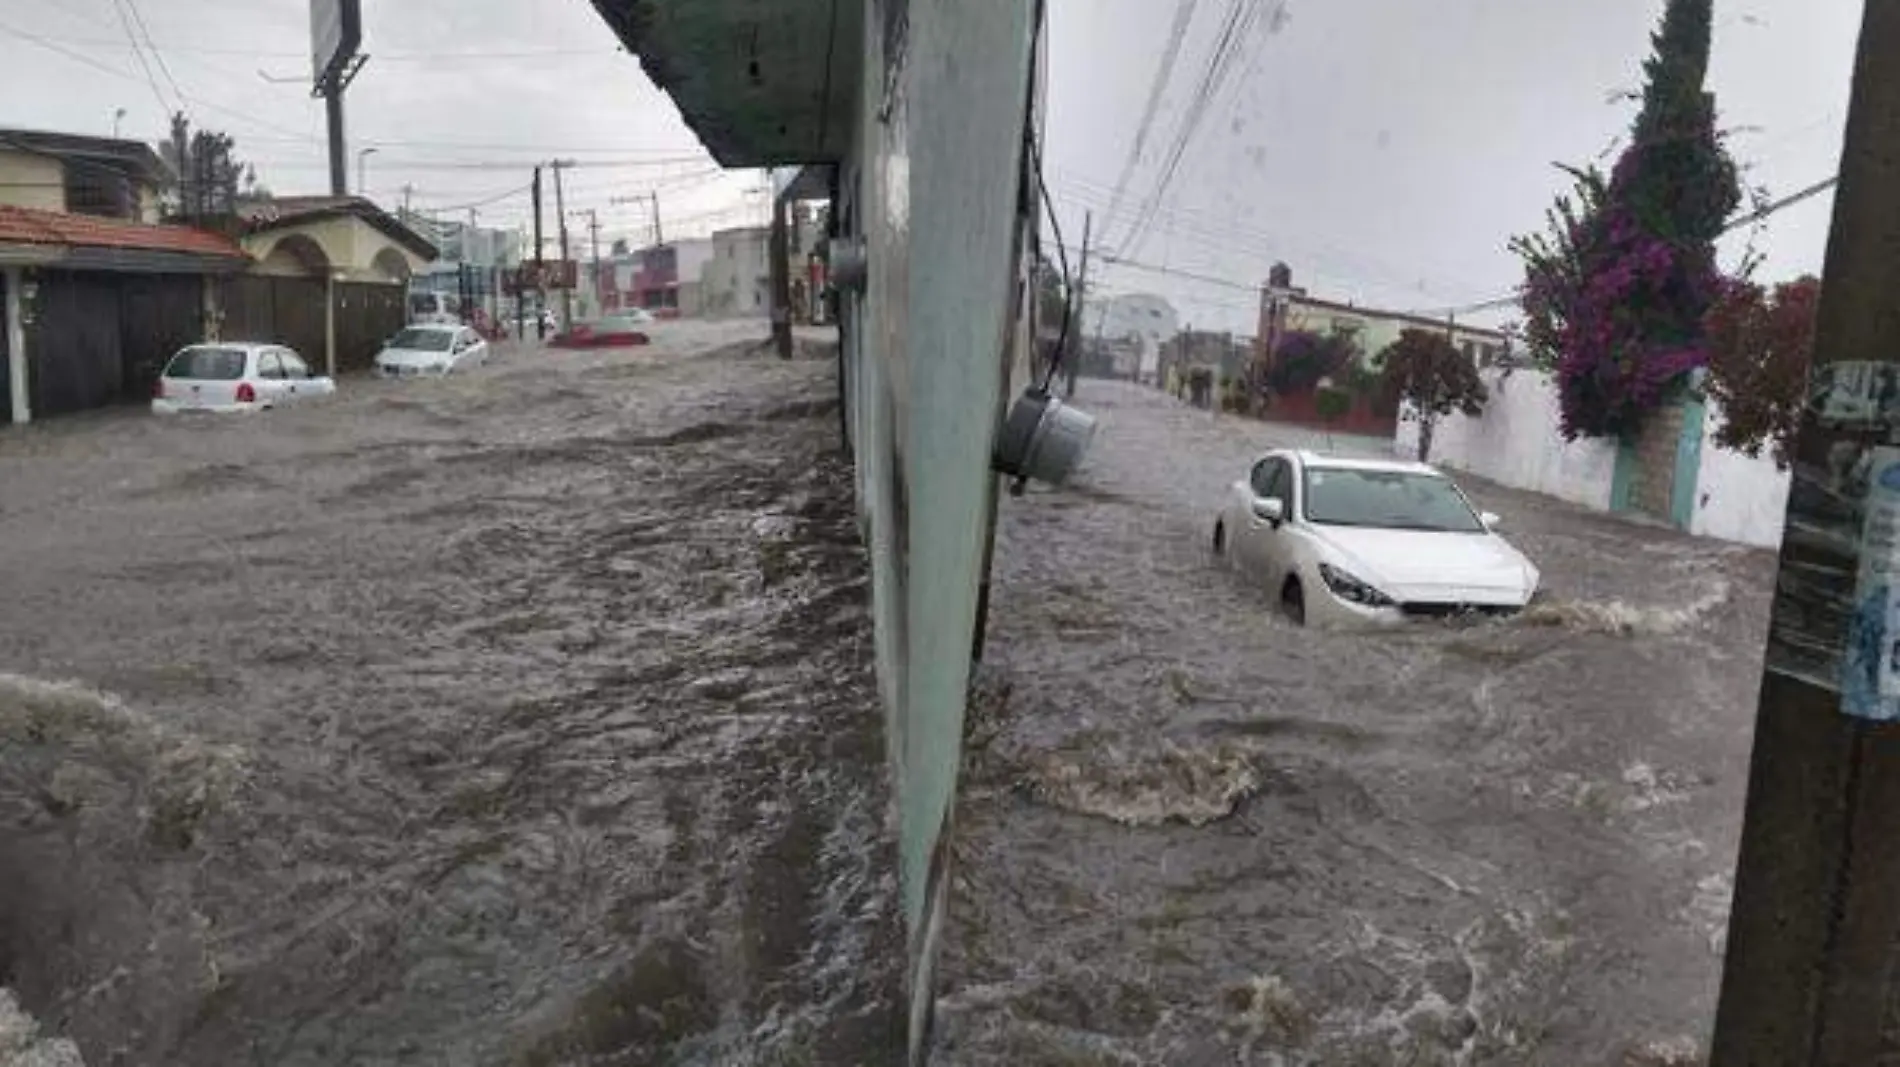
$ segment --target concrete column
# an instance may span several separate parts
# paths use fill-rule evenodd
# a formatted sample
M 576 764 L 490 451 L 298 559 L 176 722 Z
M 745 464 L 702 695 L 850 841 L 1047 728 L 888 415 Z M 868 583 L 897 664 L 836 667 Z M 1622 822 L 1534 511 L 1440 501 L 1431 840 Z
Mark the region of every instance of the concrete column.
M 336 290 L 334 275 L 326 275 L 325 282 L 326 291 L 325 312 L 325 374 L 334 378 L 337 372 L 336 363 L 336 332 L 335 328 Z
M 4 317 L 7 334 L 8 374 L 11 405 L 11 421 L 20 426 L 30 422 L 30 404 L 24 326 L 22 316 L 23 302 L 22 298 L 23 272 L 19 267 L 5 268 L 5 300 Z

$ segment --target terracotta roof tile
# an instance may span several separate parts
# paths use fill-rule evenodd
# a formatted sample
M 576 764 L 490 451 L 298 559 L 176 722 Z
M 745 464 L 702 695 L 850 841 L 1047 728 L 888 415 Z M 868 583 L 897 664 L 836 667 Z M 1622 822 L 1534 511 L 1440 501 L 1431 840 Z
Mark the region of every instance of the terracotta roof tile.
M 121 220 L 0 205 L 0 243 L 32 244 L 170 252 L 241 259 L 247 256 L 236 242 L 220 234 L 188 227 L 152 225 Z

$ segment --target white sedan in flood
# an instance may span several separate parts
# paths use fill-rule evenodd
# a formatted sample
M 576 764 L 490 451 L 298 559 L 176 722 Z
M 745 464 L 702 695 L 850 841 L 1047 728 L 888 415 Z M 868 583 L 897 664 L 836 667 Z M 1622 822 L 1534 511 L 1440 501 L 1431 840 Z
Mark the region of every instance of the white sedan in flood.
M 216 343 L 189 346 L 174 355 L 153 387 L 152 411 L 163 415 L 190 412 L 238 413 L 265 410 L 281 405 L 325 397 L 336 392 L 331 378 L 312 374 L 307 364 L 293 350 L 279 345 L 248 343 Z
M 1498 516 L 1477 513 L 1460 490 L 1440 471 L 1419 463 L 1334 458 L 1306 451 L 1271 452 L 1257 461 L 1247 477 L 1232 484 L 1213 531 L 1214 552 L 1240 572 L 1274 593 L 1284 613 L 1297 624 L 1349 625 L 1476 613 L 1505 614 L 1524 608 L 1538 588 L 1539 572 L 1522 553 L 1494 532 Z
M 486 363 L 489 353 L 489 344 L 474 330 L 466 326 L 445 324 L 420 324 L 406 328 L 393 336 L 375 358 L 375 367 L 379 377 L 402 378 L 445 375 Z

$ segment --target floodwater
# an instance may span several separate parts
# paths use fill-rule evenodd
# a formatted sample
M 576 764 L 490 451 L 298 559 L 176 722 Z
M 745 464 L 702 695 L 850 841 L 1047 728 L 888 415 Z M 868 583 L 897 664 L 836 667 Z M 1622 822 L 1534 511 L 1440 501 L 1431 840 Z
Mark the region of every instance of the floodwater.
M 862 556 L 838 439 L 834 363 L 823 345 L 782 363 L 756 346 L 757 328 L 667 324 L 651 348 L 595 353 L 515 351 L 462 380 L 392 383 L 348 379 L 334 402 L 246 419 L 158 420 L 132 409 L 51 421 L 0 438 L 0 975 L 49 1037 L 73 1038 L 90 1065 L 824 1064 L 886 1061 L 901 949 Z
M 760 353 L 748 328 L 671 325 L 651 349 L 585 354 L 517 351 L 461 381 L 346 384 L 334 403 L 243 420 L 154 420 L 132 410 L 58 420 L 0 437 L 0 977 L 40 1025 L 39 1062 L 68 1065 L 63 1037 L 100 1065 L 840 1065 L 898 1063 L 891 1036 L 902 952 L 864 577 L 827 349 L 785 364 Z M 1769 555 L 1646 528 L 1476 483 L 1467 486 L 1543 569 L 1550 601 L 1520 620 L 1354 635 L 1295 630 L 1208 554 L 1213 507 L 1258 450 L 1317 436 L 1193 411 L 1149 389 L 1085 380 L 1080 401 L 1104 422 L 1076 484 L 1004 501 L 990 642 L 971 710 L 936 1053 L 941 1064 L 1685 1064 L 1697 1062 L 1713 1011 L 1772 570 Z M 0 1050 L 27 1025 L 0 990 Z
M 999 534 L 990 644 L 969 727 L 937 1047 L 942 1064 L 1649 1064 L 1698 1064 L 1713 1017 L 1773 569 L 1772 555 L 1640 526 L 1472 481 L 1466 487 L 1541 568 L 1550 600 L 1520 619 L 1357 635 L 1299 630 L 1278 618 L 1270 594 L 1245 587 L 1210 558 L 1211 521 L 1226 486 L 1272 445 L 1325 446 L 1325 435 L 1210 415 L 1130 384 L 1084 381 L 1077 402 L 1103 419 L 1090 456 L 1071 487 L 1007 501 Z

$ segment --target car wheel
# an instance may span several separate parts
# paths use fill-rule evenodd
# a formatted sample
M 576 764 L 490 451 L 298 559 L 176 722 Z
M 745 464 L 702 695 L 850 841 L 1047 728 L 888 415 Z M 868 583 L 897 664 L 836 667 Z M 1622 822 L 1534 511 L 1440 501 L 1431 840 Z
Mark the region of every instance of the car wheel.
M 1212 535 L 1212 546 L 1213 552 L 1216 557 L 1224 556 L 1226 550 L 1224 522 L 1217 522 Z
M 1303 589 L 1297 578 L 1289 577 L 1283 587 L 1281 594 L 1281 607 L 1284 614 L 1293 624 L 1300 626 L 1305 625 L 1305 615 Z

